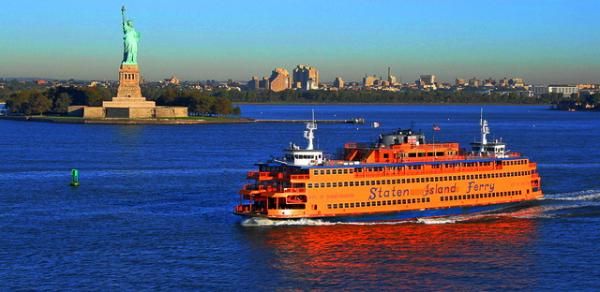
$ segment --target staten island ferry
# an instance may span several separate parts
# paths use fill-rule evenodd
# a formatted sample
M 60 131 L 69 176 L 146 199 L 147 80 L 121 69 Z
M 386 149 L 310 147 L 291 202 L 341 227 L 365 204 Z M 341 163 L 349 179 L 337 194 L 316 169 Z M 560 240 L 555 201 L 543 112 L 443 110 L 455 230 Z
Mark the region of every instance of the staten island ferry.
M 536 164 L 520 154 L 506 149 L 506 144 L 501 140 L 488 141 L 487 136 L 489 132 L 488 122 L 481 117 L 480 121 L 481 141 L 471 143 L 471 150 L 461 149 L 458 143 L 427 143 L 423 132 L 404 129 L 381 135 L 374 143 L 347 143 L 336 159 L 327 159 L 323 152 L 314 148 L 314 132 L 318 129 L 314 119 L 308 123 L 304 135 L 308 146 L 304 149 L 292 143 L 281 158 L 257 164 L 258 171 L 248 171 L 247 178 L 253 182 L 245 185 L 240 192 L 240 204 L 235 207 L 234 213 L 241 216 L 281 219 L 316 218 L 349 221 L 393 220 L 453 215 L 494 210 L 539 199 L 543 196 Z

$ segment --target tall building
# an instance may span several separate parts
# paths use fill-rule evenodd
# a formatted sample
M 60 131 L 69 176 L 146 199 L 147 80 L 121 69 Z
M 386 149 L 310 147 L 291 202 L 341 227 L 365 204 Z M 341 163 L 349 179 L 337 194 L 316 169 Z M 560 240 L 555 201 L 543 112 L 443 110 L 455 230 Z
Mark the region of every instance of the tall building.
M 318 70 L 316 68 L 301 64 L 300 64 L 292 71 L 293 77 L 293 87 L 295 88 L 307 90 L 318 89 L 320 83 Z
M 376 84 L 374 83 L 378 83 L 378 77 L 374 75 L 370 76 L 366 75 L 365 76 L 363 79 L 363 86 L 366 87 L 370 87 L 374 85 Z
M 506 77 L 502 79 L 499 82 L 499 86 L 502 87 L 509 87 L 509 81 Z
M 266 89 L 270 89 L 270 82 L 269 78 L 265 77 L 264 76 L 260 82 L 259 80 L 259 88 Z
M 387 80 L 389 84 L 389 86 L 393 86 L 397 84 L 397 80 L 396 76 L 392 75 L 391 71 L 391 67 L 388 67 L 388 71 Z
M 339 89 L 343 88 L 344 86 L 344 80 L 340 77 L 336 77 L 333 83 L 333 86 Z
M 272 71 L 272 74 L 268 80 L 269 80 L 269 87 L 268 87 L 271 91 L 278 92 L 286 90 L 291 88 L 291 83 L 290 76 L 287 70 L 283 68 L 274 68 L 276 69 Z
M 524 87 L 524 80 L 521 78 L 514 77 L 509 80 L 509 85 L 512 87 Z
M 260 85 L 258 77 L 254 76 L 253 75 L 250 81 L 248 81 L 247 86 L 249 90 L 258 90 L 260 87 Z
M 475 77 L 473 77 L 473 78 L 469 80 L 469 86 L 474 87 L 480 87 L 481 85 L 481 81 Z
M 422 89 L 433 89 L 433 90 L 437 89 L 436 82 L 436 75 L 420 75 L 420 77 L 418 81 L 419 85 Z
M 466 84 L 466 83 L 465 79 L 458 79 L 458 77 L 455 81 L 455 85 L 458 86 L 465 86 Z

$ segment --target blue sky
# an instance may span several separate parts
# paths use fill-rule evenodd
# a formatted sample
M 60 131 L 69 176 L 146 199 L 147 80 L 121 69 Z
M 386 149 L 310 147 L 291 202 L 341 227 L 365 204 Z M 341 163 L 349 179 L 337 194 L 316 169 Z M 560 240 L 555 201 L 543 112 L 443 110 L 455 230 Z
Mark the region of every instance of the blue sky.
M 576 82 L 600 82 L 600 1 L 515 0 L 493 1 L 480 0 L 380 1 L 376 0 L 348 1 L 279 0 L 275 1 L 71 1 L 64 0 L 44 1 L 21 0 L 17 1 L 2 1 L 0 14 L 0 77 L 23 77 L 101 79 L 115 79 L 122 52 L 122 38 L 120 8 L 123 3 L 127 6 L 127 13 L 142 36 L 139 55 L 139 64 L 145 78 L 155 80 L 174 75 L 186 80 L 225 79 L 247 80 L 252 75 L 267 76 L 274 67 L 283 67 L 290 70 L 297 64 L 308 64 L 318 68 L 324 82 L 341 75 L 345 80 L 359 80 L 365 73 L 385 75 L 388 65 L 405 82 L 417 79 L 419 74 L 437 74 L 441 80 L 451 81 L 455 78 L 520 76 L 533 83 Z

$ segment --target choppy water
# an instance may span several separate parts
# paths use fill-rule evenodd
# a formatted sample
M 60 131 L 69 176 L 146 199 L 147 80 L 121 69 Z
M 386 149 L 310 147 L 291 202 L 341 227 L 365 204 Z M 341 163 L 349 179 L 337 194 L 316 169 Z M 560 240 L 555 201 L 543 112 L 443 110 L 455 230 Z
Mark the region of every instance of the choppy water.
M 574 113 L 550 111 L 543 107 L 491 106 L 484 108 L 493 134 L 504 139 L 512 150 L 523 152 L 538 163 L 546 198 L 523 207 L 501 210 L 493 213 L 391 222 L 343 223 L 303 220 L 276 222 L 265 220 L 240 220 L 231 214 L 246 173 L 254 162 L 276 155 L 292 141 L 303 145 L 302 124 L 262 124 L 187 126 L 136 126 L 70 125 L 0 121 L 2 159 L 0 163 L 0 290 L 121 290 L 229 290 L 320 289 L 449 290 L 599 290 L 600 284 L 600 157 L 594 153 L 600 141 L 600 120 L 596 113 Z M 258 118 L 307 118 L 314 107 L 318 118 L 326 119 L 362 117 L 382 123 L 381 129 L 352 125 L 319 125 L 317 135 L 319 147 L 332 153 L 345 142 L 373 140 L 382 131 L 411 125 L 429 131 L 433 122 L 443 127 L 434 139 L 470 143 L 478 133 L 479 106 L 280 106 L 246 105 L 241 108 L 246 115 Z M 80 169 L 81 188 L 68 187 L 71 167 Z

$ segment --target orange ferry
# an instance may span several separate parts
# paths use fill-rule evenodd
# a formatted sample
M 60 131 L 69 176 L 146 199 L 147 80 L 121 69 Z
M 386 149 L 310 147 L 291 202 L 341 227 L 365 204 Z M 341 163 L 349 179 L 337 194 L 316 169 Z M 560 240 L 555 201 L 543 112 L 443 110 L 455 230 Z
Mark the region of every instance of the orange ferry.
M 322 151 L 313 148 L 314 131 L 318 128 L 313 118 L 303 135 L 309 142 L 305 150 L 291 143 L 283 158 L 257 164 L 259 170 L 248 172 L 247 178 L 254 182 L 246 184 L 240 192 L 240 204 L 235 207 L 234 213 L 240 216 L 279 219 L 318 218 L 356 221 L 365 220 L 387 220 L 452 215 L 492 210 L 542 198 L 541 180 L 535 163 L 515 152 L 508 151 L 501 140 L 488 141 L 489 128 L 486 120 L 480 119 L 481 140 L 472 144 L 470 152 L 460 148 L 458 143 L 426 143 L 424 134 L 407 129 L 381 135 L 375 143 L 348 143 L 344 145 L 343 154 L 337 159 L 326 159 Z

